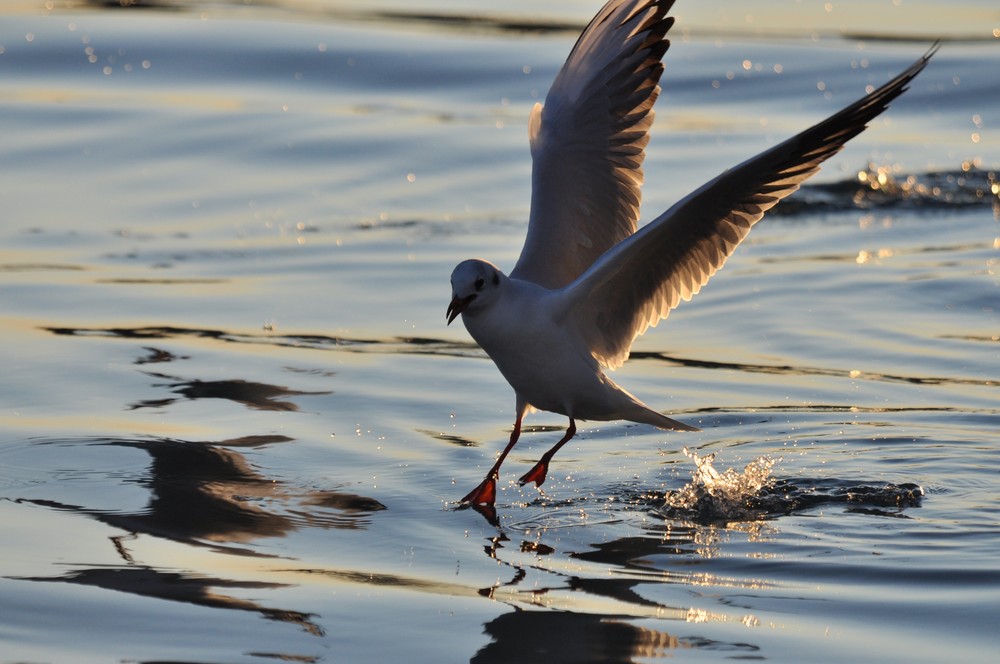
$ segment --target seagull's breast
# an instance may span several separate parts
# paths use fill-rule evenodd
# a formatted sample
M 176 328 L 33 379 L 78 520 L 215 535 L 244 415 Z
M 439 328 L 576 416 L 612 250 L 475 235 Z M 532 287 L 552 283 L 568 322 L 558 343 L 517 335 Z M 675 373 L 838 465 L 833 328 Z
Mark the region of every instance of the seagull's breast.
M 561 313 L 560 293 L 511 279 L 500 298 L 473 316 L 463 315 L 463 320 L 469 332 L 495 363 L 502 374 L 518 394 L 536 408 L 584 419 L 602 419 L 592 412 L 594 404 L 605 403 L 608 382 L 581 337 Z

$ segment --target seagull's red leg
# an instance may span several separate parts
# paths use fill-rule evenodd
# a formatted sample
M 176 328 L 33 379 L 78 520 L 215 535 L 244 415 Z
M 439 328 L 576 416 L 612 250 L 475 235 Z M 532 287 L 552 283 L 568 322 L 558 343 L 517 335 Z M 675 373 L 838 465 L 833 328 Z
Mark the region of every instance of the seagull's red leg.
M 461 503 L 468 505 L 494 504 L 496 495 L 496 482 L 498 478 L 499 469 L 508 454 L 517 442 L 520 435 L 522 418 L 526 409 L 519 408 L 517 416 L 509 442 L 497 460 L 480 485 L 462 498 Z
M 560 448 L 568 442 L 576 434 L 576 428 L 574 419 L 570 418 L 569 426 L 564 436 L 559 442 L 543 455 L 531 470 L 519 479 L 519 485 L 524 485 L 533 482 L 539 487 L 545 481 L 550 460 Z

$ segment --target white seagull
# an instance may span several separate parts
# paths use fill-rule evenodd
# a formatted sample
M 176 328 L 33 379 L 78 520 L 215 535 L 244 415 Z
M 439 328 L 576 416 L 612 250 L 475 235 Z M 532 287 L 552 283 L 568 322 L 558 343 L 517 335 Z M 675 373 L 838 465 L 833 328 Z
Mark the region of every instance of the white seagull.
M 794 191 L 902 93 L 938 48 L 936 44 L 902 74 L 829 118 L 725 172 L 693 192 L 637 232 L 643 162 L 663 67 L 661 59 L 670 44 L 665 36 L 675 20 L 666 15 L 674 0 L 610 0 L 583 31 L 548 92 L 544 106 L 536 103 L 528 122 L 533 163 L 531 208 L 526 242 L 509 277 L 489 261 L 474 259 L 461 262 L 451 274 L 452 298 L 446 314 L 449 325 L 459 314 L 472 337 L 487 352 L 516 393 L 516 418 L 509 442 L 481 484 L 462 499 L 463 504 L 493 508 L 499 468 L 519 437 L 523 417 L 531 408 L 555 412 L 570 418 L 566 433 L 519 482 L 543 484 L 551 457 L 576 434 L 576 420 L 626 420 L 679 431 L 699 430 L 658 413 L 612 381 L 604 369 L 616 369 L 628 358 L 633 340 L 699 291 L 769 209 Z

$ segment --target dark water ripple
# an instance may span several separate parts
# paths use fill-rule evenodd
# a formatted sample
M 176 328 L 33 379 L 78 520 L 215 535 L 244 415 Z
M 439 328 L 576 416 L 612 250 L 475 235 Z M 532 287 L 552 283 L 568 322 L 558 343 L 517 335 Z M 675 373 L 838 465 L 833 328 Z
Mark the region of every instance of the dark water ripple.
M 269 620 L 296 625 L 309 634 L 319 637 L 325 634 L 324 629 L 314 622 L 315 615 L 292 610 L 264 606 L 256 602 L 225 594 L 226 591 L 257 590 L 272 590 L 282 588 L 284 584 L 239 581 L 170 572 L 141 566 L 109 567 L 79 569 L 58 576 L 44 577 L 20 577 L 19 580 L 34 582 L 64 583 L 96 587 L 139 596 L 212 608 L 254 612 Z
M 696 488 L 683 504 L 673 504 L 678 492 L 643 496 L 643 500 L 658 508 L 665 518 L 692 521 L 699 524 L 727 524 L 742 521 L 766 520 L 833 506 L 842 506 L 848 512 L 909 519 L 903 510 L 920 507 L 925 494 L 921 486 L 910 483 L 895 484 L 891 483 L 872 484 L 833 479 L 800 479 L 792 480 L 775 478 L 753 494 L 722 498 L 702 487 Z
M 344 352 L 366 352 L 400 354 L 429 355 L 445 357 L 486 356 L 476 343 L 425 337 L 356 338 L 315 334 L 288 334 L 236 332 L 214 329 L 202 329 L 167 326 L 145 327 L 78 328 L 74 327 L 46 327 L 47 331 L 57 335 L 88 337 L 107 337 L 127 339 L 175 339 L 187 337 L 213 339 L 228 343 L 269 345 L 279 347 L 306 348 Z M 636 351 L 630 354 L 630 361 L 656 361 L 675 366 L 705 369 L 779 375 L 844 377 L 881 382 L 895 382 L 919 385 L 965 385 L 992 387 L 998 384 L 995 380 L 952 376 L 909 376 L 848 369 L 835 369 L 819 367 L 723 362 L 697 358 L 685 358 L 661 352 Z M 217 395 L 260 408 L 276 409 L 293 407 L 288 403 L 273 400 L 278 395 L 326 394 L 322 392 L 294 392 L 282 387 L 256 385 L 237 380 L 219 384 L 198 381 L 184 382 L 175 377 L 159 374 L 150 375 L 179 381 L 167 386 L 190 399 L 213 397 Z M 167 350 L 146 347 L 150 355 L 135 362 L 168 361 L 173 357 Z M 135 407 L 162 405 L 150 402 Z
M 916 174 L 901 173 L 892 167 L 869 164 L 867 169 L 860 171 L 856 177 L 828 183 L 805 184 L 800 190 L 776 207 L 772 213 L 782 216 L 814 215 L 859 210 L 937 213 L 967 209 L 990 208 L 1000 219 L 1000 180 L 996 172 L 979 168 L 973 164 L 963 164 L 962 169 L 951 171 L 935 171 Z

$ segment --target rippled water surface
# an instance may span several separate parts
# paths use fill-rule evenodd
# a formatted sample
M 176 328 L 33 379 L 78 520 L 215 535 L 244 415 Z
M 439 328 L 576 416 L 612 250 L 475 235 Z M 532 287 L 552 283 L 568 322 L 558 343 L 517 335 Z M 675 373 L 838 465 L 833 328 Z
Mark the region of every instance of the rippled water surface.
M 454 502 L 478 482 L 511 430 L 514 395 L 460 325 L 445 326 L 449 270 L 462 258 L 482 255 L 509 269 L 524 235 L 529 201 L 526 120 L 600 0 L 491 3 L 469 1 L 77 2 L 17 0 L 0 8 L 0 368 L 0 662 L 704 661 L 991 661 L 1000 645 L 1000 486 L 997 433 L 1000 428 L 1000 137 L 1000 15 L 993 2 L 680 3 L 646 170 L 645 220 L 723 169 L 845 105 L 917 58 L 940 35 L 946 43 L 909 92 L 806 187 L 762 222 L 705 291 L 641 339 L 616 379 L 656 408 L 704 429 L 684 435 L 626 423 L 589 423 L 555 459 L 544 493 L 511 482 L 563 433 L 564 418 L 537 413 L 502 474 L 495 525 Z

